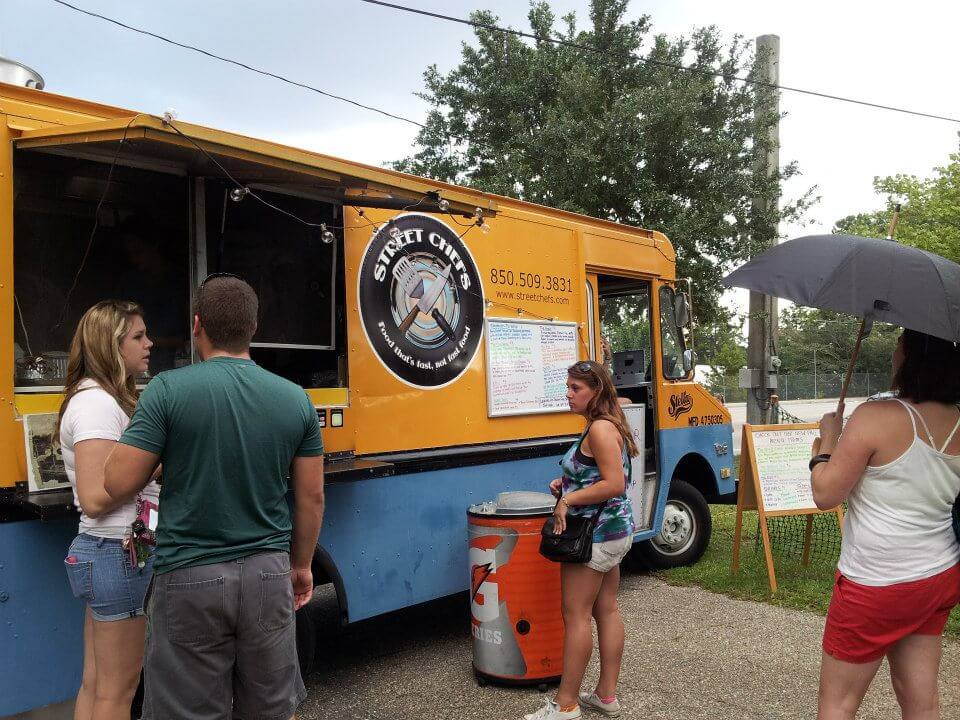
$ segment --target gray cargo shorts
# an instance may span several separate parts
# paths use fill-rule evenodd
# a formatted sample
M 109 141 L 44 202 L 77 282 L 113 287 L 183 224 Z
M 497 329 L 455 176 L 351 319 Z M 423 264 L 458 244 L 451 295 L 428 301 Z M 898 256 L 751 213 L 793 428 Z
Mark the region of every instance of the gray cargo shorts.
M 289 720 L 306 695 L 297 660 L 294 603 L 287 552 L 271 551 L 220 563 L 184 568 L 155 576 L 148 595 L 143 720 Z

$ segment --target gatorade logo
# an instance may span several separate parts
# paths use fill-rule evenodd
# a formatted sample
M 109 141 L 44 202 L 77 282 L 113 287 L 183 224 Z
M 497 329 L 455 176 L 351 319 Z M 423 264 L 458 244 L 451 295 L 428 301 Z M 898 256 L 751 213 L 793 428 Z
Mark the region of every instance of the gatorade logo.
M 502 529 L 500 534 L 486 535 L 473 540 L 469 549 L 469 559 L 471 570 L 471 591 L 472 635 L 480 641 L 496 645 L 503 644 L 503 631 L 483 626 L 499 620 L 501 603 L 500 590 L 496 580 L 497 571 L 507 566 L 515 548 L 518 540 L 516 530 Z

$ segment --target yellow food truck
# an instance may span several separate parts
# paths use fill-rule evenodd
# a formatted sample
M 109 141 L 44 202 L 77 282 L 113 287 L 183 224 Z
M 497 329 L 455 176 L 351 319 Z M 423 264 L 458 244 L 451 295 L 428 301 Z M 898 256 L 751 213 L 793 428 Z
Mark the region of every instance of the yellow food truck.
M 665 235 L 157 116 L 0 83 L 0 646 L 0 716 L 68 698 L 76 691 L 81 671 L 82 608 L 71 596 L 61 563 L 78 521 L 52 434 L 62 392 L 69 341 L 81 313 L 96 301 L 111 297 L 135 300 L 145 308 L 154 374 L 198 361 L 190 332 L 190 301 L 199 281 L 211 272 L 231 272 L 248 280 L 260 296 L 261 316 L 251 355 L 258 364 L 303 386 L 317 409 L 327 454 L 327 513 L 315 557 L 315 578 L 335 587 L 344 622 L 352 622 L 468 589 L 466 508 L 508 490 L 545 490 L 583 420 L 569 413 L 564 394 L 565 368 L 580 359 L 601 358 L 604 337 L 612 347 L 611 369 L 643 451 L 635 468 L 636 557 L 657 568 L 694 562 L 705 549 L 711 530 L 707 501 L 734 491 L 730 415 L 719 401 L 693 381 L 689 297 L 677 283 L 674 249 Z M 312 645 L 309 614 L 299 613 L 302 654 L 308 665 Z

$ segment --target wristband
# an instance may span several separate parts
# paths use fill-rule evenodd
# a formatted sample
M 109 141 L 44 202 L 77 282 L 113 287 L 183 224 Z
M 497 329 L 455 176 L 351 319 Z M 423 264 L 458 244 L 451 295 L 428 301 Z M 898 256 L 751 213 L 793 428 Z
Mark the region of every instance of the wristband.
M 821 463 L 828 462 L 831 458 L 831 454 L 819 454 L 811 458 L 808 466 L 810 471 L 812 472 L 815 466 Z
M 561 497 L 559 500 L 559 502 L 564 504 L 567 508 L 569 511 L 570 507 L 569 504 L 565 498 Z

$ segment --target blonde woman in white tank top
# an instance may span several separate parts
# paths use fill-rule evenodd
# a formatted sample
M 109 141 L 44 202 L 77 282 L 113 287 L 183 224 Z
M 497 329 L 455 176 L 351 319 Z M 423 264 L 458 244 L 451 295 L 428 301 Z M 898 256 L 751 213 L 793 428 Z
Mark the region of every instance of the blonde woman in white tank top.
M 894 384 L 900 399 L 865 403 L 855 411 L 840 435 L 842 416 L 832 412 L 822 419 L 811 477 L 815 502 L 823 510 L 848 501 L 838 573 L 824 632 L 818 715 L 819 720 L 852 720 L 885 655 L 889 660 L 892 683 L 905 719 L 940 719 L 938 687 L 942 632 L 951 609 L 960 602 L 960 548 L 951 525 L 951 510 L 960 490 L 960 351 L 956 344 L 908 330 L 901 335 L 893 358 Z

